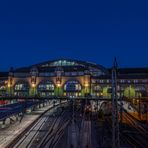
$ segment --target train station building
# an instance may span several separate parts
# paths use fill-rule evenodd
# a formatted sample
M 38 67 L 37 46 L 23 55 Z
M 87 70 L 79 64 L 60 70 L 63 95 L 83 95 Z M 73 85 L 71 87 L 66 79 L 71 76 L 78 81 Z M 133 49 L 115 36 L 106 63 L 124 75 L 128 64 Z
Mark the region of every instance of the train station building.
M 111 68 L 106 68 L 103 66 L 98 64 L 76 60 L 68 59 L 58 59 L 37 64 L 26 67 L 19 68 L 17 69 L 11 68 L 9 72 L 0 72 L 0 96 L 8 96 L 31 97 L 35 96 L 42 97 L 71 97 L 69 98 L 78 97 L 83 97 L 87 96 L 108 98 L 111 97 L 110 89 L 112 84 L 111 74 L 112 76 Z M 148 68 L 119 68 L 117 72 L 117 79 L 118 83 L 117 84 L 118 94 L 127 97 L 144 97 L 148 96 Z

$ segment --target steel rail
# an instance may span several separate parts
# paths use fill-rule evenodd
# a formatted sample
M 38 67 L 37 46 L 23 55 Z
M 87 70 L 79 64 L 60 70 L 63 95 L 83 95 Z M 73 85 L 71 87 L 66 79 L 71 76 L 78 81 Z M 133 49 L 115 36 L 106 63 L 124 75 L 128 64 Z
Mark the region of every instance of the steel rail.
M 46 119 L 43 121 L 42 122 L 43 118 L 48 112 L 55 107 L 59 106 L 59 104 L 55 104 L 57 105 L 51 107 L 43 113 L 34 121 L 25 129 L 24 130 L 24 131 L 15 138 L 6 148 L 18 147 L 17 148 L 22 144 L 20 143 L 23 143 L 28 137 L 29 136 L 30 136 L 31 131 L 34 131 L 35 132 L 32 138 L 28 141 L 27 146 L 29 146 L 33 141 L 35 136 L 38 134 L 39 130 L 34 130 L 32 129 L 36 128 L 37 125 L 42 121 L 41 125 L 40 125 L 38 129 L 40 129 L 43 125 L 45 122 L 46 121 L 48 120 L 48 116 L 44 118 Z M 26 135 L 25 137 L 23 136 Z

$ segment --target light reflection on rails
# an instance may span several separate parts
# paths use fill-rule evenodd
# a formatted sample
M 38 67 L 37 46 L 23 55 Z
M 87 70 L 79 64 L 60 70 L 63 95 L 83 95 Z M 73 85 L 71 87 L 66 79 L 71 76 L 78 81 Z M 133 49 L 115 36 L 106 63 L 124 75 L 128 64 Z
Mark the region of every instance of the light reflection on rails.
M 37 118 L 37 122 L 36 120 L 34 124 L 34 122 L 30 125 L 30 129 L 29 130 L 27 129 L 23 132 L 25 132 L 25 135 L 22 135 L 21 138 L 18 138 L 19 136 L 11 143 L 6 147 L 8 148 L 12 148 L 10 147 L 17 148 L 31 147 L 31 145 L 35 139 L 35 138 L 38 134 L 39 132 L 47 121 L 49 117 L 50 111 L 52 109 L 55 107 L 61 105 L 58 103 L 54 104 L 56 105 L 50 107 L 50 109 L 48 109 L 38 120 Z M 67 102 L 62 102 L 61 104 L 65 104 Z

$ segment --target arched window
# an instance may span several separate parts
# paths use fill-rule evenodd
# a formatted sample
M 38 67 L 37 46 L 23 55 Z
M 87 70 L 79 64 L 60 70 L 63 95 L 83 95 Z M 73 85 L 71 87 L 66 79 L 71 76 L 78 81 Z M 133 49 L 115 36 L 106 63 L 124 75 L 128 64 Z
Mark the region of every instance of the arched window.
M 77 81 L 68 81 L 64 86 L 64 91 L 70 92 L 74 92 L 81 91 L 82 88 L 79 82 Z
M 50 81 L 43 81 L 45 82 L 41 82 L 38 86 L 38 90 L 41 91 L 54 91 L 54 84 Z
M 0 84 L 0 96 L 2 96 L 6 95 L 6 88 L 5 84 Z
M 15 84 L 14 89 L 16 91 L 28 91 L 29 89 L 29 87 L 27 82 L 19 82 Z
M 93 91 L 92 95 L 95 96 L 101 96 L 102 94 L 102 89 L 100 85 L 95 85 L 92 87 Z
M 29 93 L 29 84 L 27 82 L 21 81 L 19 82 L 17 82 L 14 86 L 14 95 L 17 96 L 27 96 Z
M 55 87 L 53 83 L 50 81 L 42 81 L 38 86 L 38 92 L 39 96 L 43 97 L 54 96 L 54 91 Z
M 5 91 L 6 90 L 6 86 L 4 85 L 0 85 L 0 91 Z
M 80 97 L 82 95 L 81 92 L 82 88 L 81 84 L 77 81 L 73 80 L 66 82 L 64 86 L 64 96 L 70 97 L 71 98 Z

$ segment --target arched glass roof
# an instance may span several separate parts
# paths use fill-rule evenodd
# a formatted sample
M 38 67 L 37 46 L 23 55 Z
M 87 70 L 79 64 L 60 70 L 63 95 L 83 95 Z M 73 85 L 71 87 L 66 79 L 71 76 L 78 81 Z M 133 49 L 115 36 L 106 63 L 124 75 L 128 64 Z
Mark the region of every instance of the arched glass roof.
M 30 71 L 30 70 L 32 67 L 36 67 L 37 68 L 39 72 L 55 72 L 55 71 L 57 67 L 61 67 L 62 68 L 64 72 L 83 72 L 87 73 L 86 72 L 94 76 L 104 75 L 104 74 L 108 73 L 107 69 L 100 65 L 93 63 L 77 60 L 67 59 L 66 59 L 58 59 L 56 60 L 48 61 L 34 65 L 32 65 L 32 66 L 19 69 L 17 71 L 25 72 Z
M 74 61 L 62 60 L 58 60 L 50 63 L 46 63 L 40 66 L 43 67 L 51 67 L 64 66 L 75 66 L 79 64 Z

